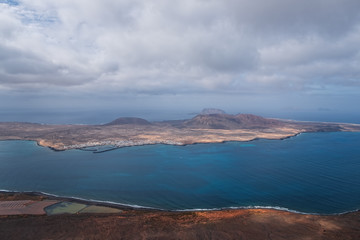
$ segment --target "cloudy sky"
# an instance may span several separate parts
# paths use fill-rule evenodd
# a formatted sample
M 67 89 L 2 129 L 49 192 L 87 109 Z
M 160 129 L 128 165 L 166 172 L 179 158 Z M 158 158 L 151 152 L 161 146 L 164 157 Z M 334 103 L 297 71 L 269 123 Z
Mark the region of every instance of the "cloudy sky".
M 318 112 L 349 113 L 360 112 L 360 0 L 185 0 L 178 1 L 168 0 L 18 0 L 6 1 L 0 0 L 0 111 L 45 111 L 49 109 L 107 109 L 117 111 L 124 109 L 150 110 L 155 109 L 178 109 L 187 113 L 205 107 L 219 107 L 231 112 L 275 113 L 288 112 Z

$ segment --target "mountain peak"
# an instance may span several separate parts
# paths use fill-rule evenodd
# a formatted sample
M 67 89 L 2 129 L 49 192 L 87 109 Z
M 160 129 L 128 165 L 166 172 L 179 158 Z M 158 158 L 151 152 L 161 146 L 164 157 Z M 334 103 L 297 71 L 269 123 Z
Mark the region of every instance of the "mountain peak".
M 250 114 L 239 114 L 235 115 L 215 113 L 214 114 L 210 113 L 211 114 L 200 114 L 191 119 L 184 122 L 184 126 L 192 128 L 198 128 L 221 129 L 233 129 L 256 128 L 265 128 L 272 127 L 278 125 L 281 121 L 271 119 L 263 118 L 263 117 Z
M 120 125 L 127 124 L 144 125 L 150 125 L 151 123 L 146 120 L 141 118 L 131 117 L 120 117 L 122 118 L 118 118 L 111 122 L 104 125 Z

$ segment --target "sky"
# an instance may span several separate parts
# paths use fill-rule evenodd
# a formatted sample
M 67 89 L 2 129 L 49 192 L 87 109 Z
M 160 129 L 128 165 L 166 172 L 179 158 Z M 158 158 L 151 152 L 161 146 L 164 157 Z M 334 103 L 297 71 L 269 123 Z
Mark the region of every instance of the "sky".
M 149 116 L 153 113 L 162 114 L 152 119 L 162 118 L 167 112 L 173 119 L 210 107 L 223 109 L 230 113 L 251 113 L 274 117 L 302 118 L 312 120 L 311 115 L 322 116 L 321 120 L 340 120 L 360 122 L 360 34 L 360 0 L 352 0 L 184 0 L 180 1 L 166 0 L 26 0 L 0 1 L 0 121 L 19 120 L 31 114 L 95 112 L 102 111 L 115 114 L 131 114 Z M 344 116 L 332 118 L 328 116 Z M 353 117 L 347 119 L 344 115 Z

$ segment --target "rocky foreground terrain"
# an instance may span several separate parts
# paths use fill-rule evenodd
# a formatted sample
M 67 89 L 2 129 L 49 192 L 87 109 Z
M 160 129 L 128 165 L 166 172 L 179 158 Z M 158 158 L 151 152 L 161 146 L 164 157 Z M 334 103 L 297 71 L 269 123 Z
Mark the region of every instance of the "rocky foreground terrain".
M 0 122 L 0 140 L 35 140 L 39 145 L 49 147 L 55 150 L 63 150 L 81 148 L 93 146 L 111 145 L 118 147 L 161 143 L 166 144 L 182 145 L 198 143 L 208 143 L 230 141 L 248 141 L 260 138 L 273 139 L 281 139 L 289 137 L 305 132 L 356 131 L 360 131 L 360 125 L 356 124 L 304 122 L 291 121 L 287 120 L 269 119 L 249 114 L 245 114 L 231 115 L 207 110 L 204 115 L 204 113 L 198 115 L 191 119 L 183 120 L 155 122 L 149 122 L 143 119 L 130 117 L 119 118 L 113 121 L 103 125 L 51 125 L 32 123 L 10 122 Z
M 212 239 L 275 240 L 287 240 L 291 239 L 312 240 L 322 239 L 327 240 L 351 240 L 360 239 L 360 212 L 356 212 L 338 215 L 331 215 L 327 216 L 300 214 L 269 209 L 249 209 L 197 212 L 173 212 L 149 210 L 137 210 L 124 208 L 121 213 L 105 214 L 92 214 L 88 213 L 55 215 L 51 216 L 22 215 L 12 216 L 0 216 L 0 239 L 20 239 L 24 240 L 29 239 L 123 239 Z M 0 201 L 21 200 L 27 199 L 32 200 L 43 200 L 47 197 L 22 194 L 0 194 Z

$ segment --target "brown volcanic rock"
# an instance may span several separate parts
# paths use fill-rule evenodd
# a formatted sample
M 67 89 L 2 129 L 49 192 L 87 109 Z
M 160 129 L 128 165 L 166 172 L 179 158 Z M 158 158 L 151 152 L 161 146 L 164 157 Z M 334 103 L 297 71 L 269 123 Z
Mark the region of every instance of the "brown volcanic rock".
M 0 216 L 0 239 L 80 239 L 167 239 L 231 239 L 260 240 L 267 239 L 276 240 L 299 239 L 309 239 L 343 240 L 360 239 L 360 211 L 337 215 L 317 215 L 301 214 L 269 209 L 247 209 L 211 211 L 175 212 L 123 208 L 122 213 L 104 214 L 87 214 L 89 213 L 55 215 L 51 216 L 20 215 L 14 216 Z M 36 193 L 30 195 L 22 193 L 0 193 L 0 199 L 7 201 L 14 200 L 14 196 L 19 200 L 33 198 Z M 61 201 L 60 197 L 53 199 Z
M 131 117 L 121 117 L 109 123 L 103 125 L 106 125 L 104 126 L 115 125 L 133 124 L 136 125 L 150 125 L 151 123 L 146 120 L 141 118 Z
M 258 116 L 250 114 L 240 114 L 236 115 L 222 114 L 209 114 L 207 115 L 198 115 L 193 118 L 189 120 L 185 121 L 183 125 L 186 127 L 196 128 L 215 129 L 237 129 L 258 128 L 266 128 L 275 126 L 281 123 L 279 120 L 268 119 Z
M 236 210 L 209 212 L 165 212 L 143 211 L 124 211 L 119 214 L 85 214 L 45 216 L 28 216 L 0 217 L 0 239 L 80 239 L 189 239 L 236 239 L 257 240 L 270 239 L 274 240 L 301 239 L 321 239 L 332 240 L 359 239 L 360 235 L 359 226 L 359 212 L 335 216 L 306 215 L 272 210 L 254 209 L 245 209 L 243 210 Z
M 279 125 L 281 121 L 272 119 L 268 119 L 263 117 L 251 114 L 238 114 L 234 116 L 237 120 L 237 121 L 246 126 L 253 126 L 251 127 L 257 126 L 261 127 L 262 126 L 267 127 L 272 126 Z

